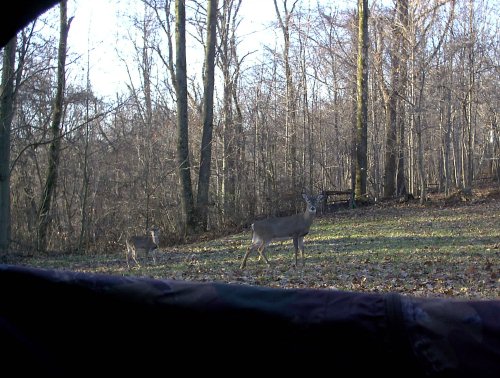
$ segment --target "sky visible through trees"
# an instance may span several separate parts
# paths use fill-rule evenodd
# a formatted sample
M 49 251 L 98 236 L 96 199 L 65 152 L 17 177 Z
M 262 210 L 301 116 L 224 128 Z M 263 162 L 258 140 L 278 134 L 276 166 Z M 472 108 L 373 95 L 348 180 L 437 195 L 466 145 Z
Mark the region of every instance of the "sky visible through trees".
M 130 52 L 130 44 L 127 39 L 133 38 L 127 26 L 130 18 L 135 10 L 138 14 L 144 13 L 144 8 L 140 0 L 79 0 L 69 4 L 75 16 L 72 31 L 69 37 L 70 49 L 77 54 L 82 56 L 81 63 L 86 61 L 85 55 L 90 52 L 92 86 L 98 94 L 109 97 L 115 96 L 117 92 L 126 91 L 126 84 L 129 79 L 123 61 Z M 276 26 L 276 16 L 272 0 L 243 0 L 240 13 L 242 19 L 239 33 L 241 37 L 240 54 L 244 55 L 251 52 L 251 59 L 260 60 L 265 45 L 272 47 L 281 43 Z M 188 69 L 192 75 L 201 75 L 201 68 L 203 57 L 203 52 L 198 43 L 189 36 L 187 43 L 192 45 L 188 52 Z M 301 1 L 314 7 L 317 1 L 313 0 Z M 356 2 L 343 0 L 354 8 Z M 189 12 L 189 0 L 187 6 Z
M 128 20 L 136 11 L 138 15 L 144 12 L 144 8 L 140 0 L 77 0 L 68 4 L 75 17 L 72 27 L 72 33 L 69 37 L 70 50 L 82 57 L 79 62 L 86 62 L 85 56 L 89 53 L 91 65 L 91 82 L 95 92 L 101 95 L 109 97 L 115 96 L 117 92 L 126 91 L 126 83 L 129 79 L 123 61 L 130 52 L 130 45 L 126 39 L 133 38 L 128 27 Z M 250 53 L 248 61 L 252 62 L 262 60 L 262 52 L 265 47 L 273 48 L 283 45 L 277 27 L 276 15 L 272 0 L 243 0 L 240 11 L 241 21 L 238 33 L 241 39 L 239 51 L 242 56 Z M 187 43 L 192 45 L 188 52 L 189 71 L 194 75 L 201 75 L 201 66 L 203 58 L 203 53 L 198 43 L 191 38 Z M 298 4 L 306 9 L 314 8 L 319 5 L 333 5 L 340 8 L 356 9 L 356 0 L 345 0 L 332 2 L 327 0 L 299 0 Z M 388 5 L 392 0 L 378 0 L 377 3 Z

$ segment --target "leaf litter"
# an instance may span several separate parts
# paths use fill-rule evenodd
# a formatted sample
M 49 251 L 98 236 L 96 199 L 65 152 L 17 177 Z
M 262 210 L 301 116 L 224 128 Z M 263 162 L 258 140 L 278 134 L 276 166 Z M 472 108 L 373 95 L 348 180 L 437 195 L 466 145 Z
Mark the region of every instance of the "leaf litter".
M 222 238 L 191 244 L 160 248 L 156 266 L 143 255 L 140 268 L 127 269 L 123 251 L 108 255 L 36 256 L 24 256 L 8 263 L 48 268 L 107 274 L 144 276 L 153 278 L 257 285 L 281 288 L 314 288 L 383 293 L 396 292 L 406 295 L 429 297 L 451 297 L 475 299 L 500 299 L 500 201 L 494 198 L 455 204 L 434 203 L 422 205 L 411 203 L 386 205 L 382 204 L 319 215 L 305 239 L 305 265 L 294 266 L 293 245 L 291 241 L 272 243 L 266 251 L 271 267 L 258 260 L 257 253 L 250 256 L 245 271 L 238 268 L 251 238 L 251 230 Z

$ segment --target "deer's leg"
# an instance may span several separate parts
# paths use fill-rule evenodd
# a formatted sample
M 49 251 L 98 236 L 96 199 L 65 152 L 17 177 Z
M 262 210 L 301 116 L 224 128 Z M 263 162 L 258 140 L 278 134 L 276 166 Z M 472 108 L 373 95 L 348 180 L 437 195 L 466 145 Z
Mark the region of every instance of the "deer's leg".
M 148 254 L 150 254 L 153 260 L 153 264 L 156 265 L 156 255 L 157 249 L 155 248 L 153 249 L 151 249 Z
M 297 266 L 298 254 L 299 243 L 299 239 L 298 237 L 294 237 L 293 240 L 294 247 L 295 259 L 295 266 Z
M 255 246 L 256 245 L 252 243 L 248 249 L 247 250 L 243 259 L 242 264 L 241 263 L 240 269 L 244 269 L 246 265 L 246 261 L 247 261 L 249 255 Z
M 132 248 L 132 252 L 131 254 L 132 258 L 135 262 L 137 265 L 137 266 L 141 267 L 141 266 L 137 260 L 136 256 L 137 252 L 136 254 L 136 249 L 134 248 Z
M 126 260 L 128 269 L 130 269 L 129 260 L 129 256 L 131 252 L 131 247 L 128 243 L 127 241 L 126 246 Z
M 303 237 L 299 237 L 298 240 L 298 247 L 300 250 L 302 262 L 303 267 L 305 265 L 304 256 L 304 246 Z
M 269 243 L 262 241 L 262 242 L 258 249 L 257 250 L 260 256 L 260 257 L 264 258 L 264 259 L 268 266 L 270 263 L 265 254 L 265 249 Z

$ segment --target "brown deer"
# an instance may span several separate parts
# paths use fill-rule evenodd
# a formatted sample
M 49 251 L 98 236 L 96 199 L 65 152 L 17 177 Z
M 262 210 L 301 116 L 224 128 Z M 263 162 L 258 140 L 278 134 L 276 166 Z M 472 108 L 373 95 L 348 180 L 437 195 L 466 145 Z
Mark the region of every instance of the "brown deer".
M 153 263 L 156 264 L 156 260 L 155 255 L 157 250 L 159 246 L 159 230 L 157 227 L 153 227 L 150 231 L 150 235 L 146 236 L 132 236 L 126 239 L 126 248 L 127 246 L 126 255 L 127 265 L 130 269 L 129 260 L 130 256 L 139 267 L 141 267 L 136 258 L 138 249 L 145 251 L 148 256 L 151 254 L 153 259 Z
M 316 208 L 318 203 L 323 199 L 323 195 L 311 196 L 303 193 L 302 196 L 307 205 L 306 209 L 304 213 L 283 217 L 275 217 L 257 221 L 252 224 L 252 242 L 245 255 L 241 264 L 240 269 L 244 269 L 249 255 L 256 248 L 261 258 L 264 258 L 265 262 L 270 265 L 264 251 L 267 246 L 274 240 L 284 240 L 293 239 L 295 251 L 295 266 L 297 266 L 298 251 L 300 250 L 302 261 L 302 265 L 304 265 L 304 247 L 303 240 L 305 235 L 307 235 L 316 215 Z

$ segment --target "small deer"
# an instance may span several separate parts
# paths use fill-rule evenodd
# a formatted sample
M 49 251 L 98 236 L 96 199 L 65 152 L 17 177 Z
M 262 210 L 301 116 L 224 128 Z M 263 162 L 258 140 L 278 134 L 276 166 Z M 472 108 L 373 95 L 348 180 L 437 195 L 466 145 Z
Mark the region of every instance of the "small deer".
M 274 240 L 282 240 L 293 239 L 295 251 L 295 266 L 297 266 L 298 249 L 300 249 L 302 261 L 302 265 L 304 265 L 304 247 L 303 240 L 304 236 L 308 234 L 312 223 L 316 215 L 316 206 L 323 198 L 322 194 L 315 196 L 310 196 L 303 193 L 302 196 L 307 205 L 306 209 L 304 213 L 283 217 L 275 217 L 257 221 L 252 224 L 252 242 L 245 255 L 241 264 L 240 269 L 245 269 L 247 259 L 251 252 L 256 248 L 259 254 L 259 261 L 261 256 L 269 266 L 270 264 L 263 250 Z
M 157 227 L 153 227 L 150 231 L 150 236 L 132 236 L 126 239 L 126 245 L 127 249 L 126 254 L 127 265 L 130 269 L 129 260 L 129 256 L 134 260 L 136 264 L 140 267 L 140 265 L 136 259 L 138 250 L 144 250 L 148 256 L 151 254 L 153 259 L 153 263 L 156 264 L 156 260 L 155 255 L 157 250 L 159 246 L 159 230 Z

